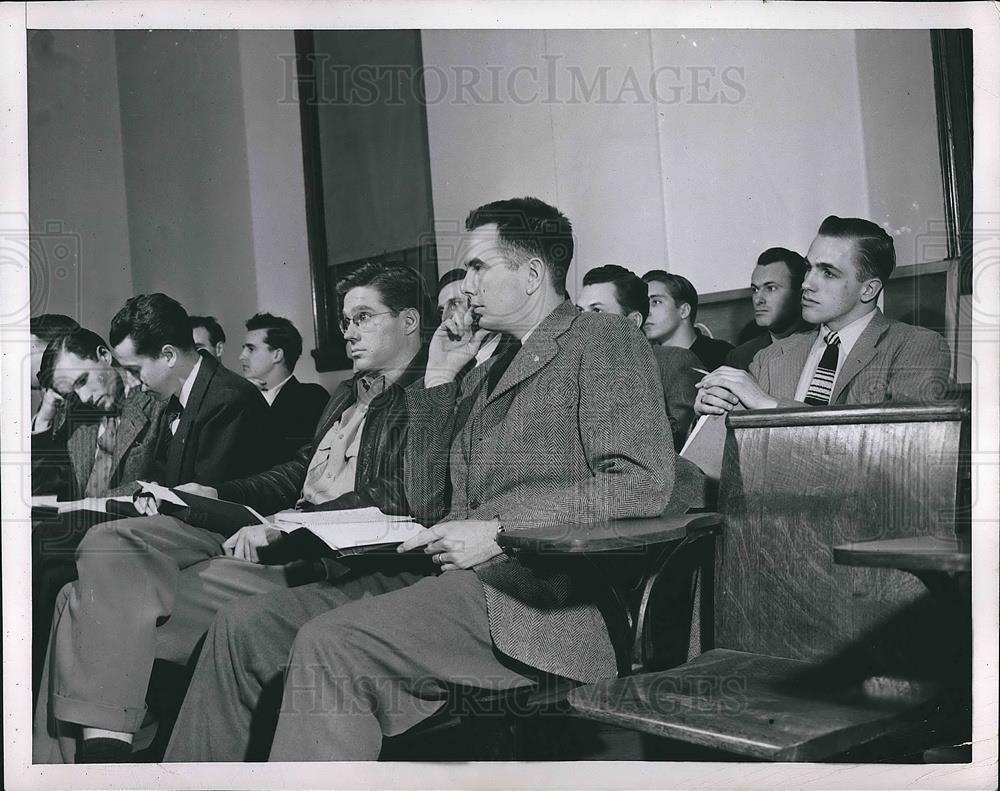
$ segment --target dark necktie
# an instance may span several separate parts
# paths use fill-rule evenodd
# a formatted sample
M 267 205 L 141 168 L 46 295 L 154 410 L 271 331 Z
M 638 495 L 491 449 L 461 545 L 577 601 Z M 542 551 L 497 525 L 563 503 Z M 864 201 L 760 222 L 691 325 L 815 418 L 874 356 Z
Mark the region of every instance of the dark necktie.
M 171 427 L 173 422 L 181 417 L 183 412 L 183 408 L 177 396 L 174 395 L 170 397 L 166 411 L 166 420 L 168 429 L 173 433 Z
M 491 358 L 490 369 L 487 375 L 487 396 L 491 395 L 496 386 L 511 363 L 521 348 L 521 342 L 512 337 L 505 350 Z
M 105 496 L 109 490 L 113 469 L 113 461 L 118 423 L 118 418 L 113 416 L 102 418 L 101 424 L 104 428 L 104 432 L 99 434 L 97 441 L 97 451 L 91 473 L 87 482 L 84 493 L 85 497 L 96 497 Z
M 183 408 L 176 396 L 171 396 L 163 415 L 160 431 L 160 439 L 157 454 L 158 461 L 164 462 L 168 459 L 170 444 L 173 437 L 173 432 L 171 428 L 173 421 L 179 418 L 183 412 Z
M 829 405 L 839 361 L 840 338 L 835 331 L 829 330 L 824 338 L 824 342 L 827 344 L 807 391 L 804 402 L 810 405 Z

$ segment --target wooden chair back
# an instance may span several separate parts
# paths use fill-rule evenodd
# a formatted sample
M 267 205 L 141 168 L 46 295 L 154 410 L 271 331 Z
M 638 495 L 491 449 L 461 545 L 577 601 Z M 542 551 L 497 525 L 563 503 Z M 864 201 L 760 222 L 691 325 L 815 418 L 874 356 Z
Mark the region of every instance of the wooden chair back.
M 883 538 L 954 534 L 960 429 L 969 411 L 960 401 L 929 404 L 784 409 L 730 414 L 718 504 L 726 522 L 717 556 L 716 646 L 794 659 L 816 660 L 855 645 L 927 593 L 915 576 L 891 569 L 854 568 L 834 564 L 832 547 L 848 542 Z

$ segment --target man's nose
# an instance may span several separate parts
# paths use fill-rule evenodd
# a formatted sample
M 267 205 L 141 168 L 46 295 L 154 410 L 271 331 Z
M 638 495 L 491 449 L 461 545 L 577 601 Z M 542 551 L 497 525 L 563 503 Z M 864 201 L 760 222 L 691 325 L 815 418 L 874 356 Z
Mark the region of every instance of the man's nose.
M 352 321 L 348 323 L 347 328 L 344 333 L 345 341 L 352 342 L 360 337 L 360 331 L 358 325 Z
M 470 297 L 478 292 L 478 286 L 476 282 L 476 275 L 474 271 L 470 269 L 466 273 L 465 277 L 462 282 L 462 293 L 466 295 L 466 297 Z

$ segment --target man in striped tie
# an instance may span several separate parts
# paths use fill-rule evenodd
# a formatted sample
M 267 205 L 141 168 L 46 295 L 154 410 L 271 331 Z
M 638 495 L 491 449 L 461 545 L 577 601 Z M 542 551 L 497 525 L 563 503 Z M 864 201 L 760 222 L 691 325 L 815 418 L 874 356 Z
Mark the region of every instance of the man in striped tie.
M 760 351 L 747 372 L 723 365 L 700 381 L 695 408 L 699 414 L 723 414 L 735 408 L 763 409 L 787 406 L 842 404 L 873 404 L 888 401 L 917 402 L 945 398 L 950 390 L 951 355 L 943 338 L 936 332 L 886 318 L 877 306 L 878 297 L 896 264 L 892 237 L 876 224 L 865 219 L 826 217 L 806 255 L 808 267 L 802 290 L 802 319 L 817 326 L 816 332 L 791 335 Z

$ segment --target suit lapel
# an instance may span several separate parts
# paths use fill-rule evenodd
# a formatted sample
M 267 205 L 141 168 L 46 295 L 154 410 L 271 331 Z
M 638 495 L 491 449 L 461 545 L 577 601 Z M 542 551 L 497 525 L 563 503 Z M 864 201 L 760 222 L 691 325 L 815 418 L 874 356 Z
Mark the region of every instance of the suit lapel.
M 112 481 L 126 453 L 132 446 L 138 436 L 148 423 L 150 418 L 147 410 L 153 403 L 152 398 L 145 393 L 137 392 L 126 398 L 121 414 L 118 426 L 112 463 Z
M 77 477 L 77 491 L 83 492 L 92 471 L 95 459 L 97 438 L 100 422 L 83 425 L 73 431 L 67 443 L 67 448 L 71 461 L 71 467 Z
M 212 358 L 206 354 L 202 354 L 200 367 L 186 404 L 181 415 L 180 421 L 176 432 L 170 441 L 167 469 L 173 473 L 167 477 L 182 477 L 184 473 L 181 466 L 183 459 L 184 449 L 187 443 L 187 438 L 197 417 L 208 390 L 211 381 L 214 377 L 218 363 Z M 165 430 L 169 431 L 169 425 Z
M 577 314 L 576 308 L 567 302 L 560 305 L 536 328 L 503 375 L 487 399 L 486 404 L 491 403 L 505 393 L 530 377 L 550 362 L 559 352 L 558 337 L 567 331 Z M 496 358 L 491 358 L 490 365 L 496 364 Z
M 771 378 L 775 386 L 770 394 L 775 398 L 786 399 L 794 399 L 800 377 L 805 366 L 810 350 L 815 339 L 815 333 L 805 333 L 792 336 L 777 344 L 781 351 L 781 356 L 774 359 L 772 363 Z
M 835 403 L 846 388 L 851 382 L 871 361 L 875 357 L 877 344 L 889 326 L 889 322 L 877 308 L 874 316 L 858 338 L 846 360 L 841 361 L 840 370 L 837 377 L 835 387 L 831 395 L 831 403 Z
M 280 407 L 284 409 L 284 403 L 299 384 L 298 380 L 293 376 L 282 386 L 273 402 L 270 406 L 272 410 Z

